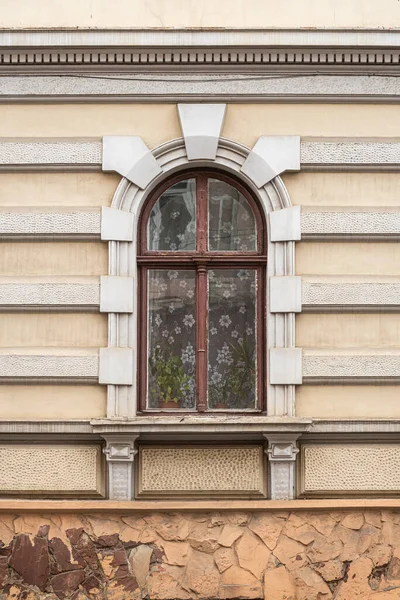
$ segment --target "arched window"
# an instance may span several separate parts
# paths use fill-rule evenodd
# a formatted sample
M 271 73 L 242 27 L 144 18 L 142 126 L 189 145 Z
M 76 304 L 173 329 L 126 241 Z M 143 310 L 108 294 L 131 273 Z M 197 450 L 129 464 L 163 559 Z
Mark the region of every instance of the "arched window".
M 196 170 L 170 179 L 157 188 L 149 199 L 142 213 L 138 251 L 141 297 L 139 364 L 140 371 L 139 384 L 141 410 L 222 411 L 261 411 L 264 404 L 265 338 L 265 298 L 266 234 L 262 215 L 252 194 L 233 178 L 215 172 Z

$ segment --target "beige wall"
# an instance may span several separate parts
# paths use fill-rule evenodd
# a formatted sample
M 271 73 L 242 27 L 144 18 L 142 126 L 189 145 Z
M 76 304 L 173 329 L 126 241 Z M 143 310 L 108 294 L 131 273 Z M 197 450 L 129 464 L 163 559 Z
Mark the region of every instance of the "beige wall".
M 66 420 L 100 418 L 106 416 L 106 386 L 91 385 L 11 385 L 4 384 L 0 386 L 0 420 Z
M 87 276 L 108 275 L 108 243 L 96 242 L 4 242 L 1 247 L 0 258 L 0 276 Z
M 294 135 L 320 137 L 393 137 L 400 129 L 400 113 L 395 105 L 347 104 L 293 104 L 239 104 L 229 105 L 223 129 L 222 135 L 251 147 L 256 141 L 260 135 Z
M 296 416 L 301 417 L 307 417 L 333 419 L 345 418 L 350 419 L 386 419 L 391 418 L 396 419 L 400 418 L 399 386 L 393 385 L 303 385 L 296 388 Z
M 107 346 L 107 315 L 103 314 L 67 313 L 0 313 L 0 347 L 27 347 L 31 346 L 56 347 L 102 347 Z
M 347 172 L 332 173 L 326 172 L 301 172 L 297 173 L 285 173 L 282 178 L 288 190 L 293 204 L 316 207 L 320 206 L 335 207 L 366 207 L 370 208 L 395 207 L 400 207 L 400 173 L 376 172 L 377 173 Z
M 86 104 L 22 105 L 0 105 L 1 137 L 95 137 L 99 138 L 104 135 L 139 135 L 150 148 L 157 146 L 169 140 L 181 137 L 176 105 L 170 104 L 161 105 L 119 104 Z
M 0 16 L 0 27 L 19 28 L 51 27 L 134 28 L 152 27 L 157 28 L 186 27 L 236 27 L 241 28 L 258 27 L 398 27 L 400 20 L 399 6 L 396 0 L 383 0 L 376 2 L 369 0 L 359 0 L 352 2 L 345 0 L 286 0 L 280 3 L 272 0 L 221 0 L 217 3 L 212 0 L 123 0 L 117 0 L 111 3 L 106 0 L 71 0 L 67 3 L 63 0 L 2 0 L 2 10 Z
M 364 275 L 387 276 L 400 274 L 400 244 L 396 243 L 350 242 L 346 243 L 328 242 L 305 242 L 297 244 L 296 255 L 296 274 L 301 275 Z
M 0 104 L 1 136 L 6 137 L 99 137 L 106 135 L 140 135 L 148 146 L 152 148 L 162 143 L 181 136 L 176 105 L 144 104 L 62 104 L 46 105 Z M 253 145 L 261 134 L 268 135 L 276 135 L 285 134 L 307 136 L 346 137 L 356 136 L 371 137 L 390 137 L 400 130 L 400 115 L 396 105 L 346 104 L 235 104 L 228 107 L 222 135 L 249 146 Z
M 68 206 L 93 207 L 110 206 L 115 191 L 122 177 L 115 174 L 63 172 L 30 172 L 22 174 L 18 172 L 15 173 L 0 173 L 0 207 L 39 207 L 44 206 L 57 208 Z

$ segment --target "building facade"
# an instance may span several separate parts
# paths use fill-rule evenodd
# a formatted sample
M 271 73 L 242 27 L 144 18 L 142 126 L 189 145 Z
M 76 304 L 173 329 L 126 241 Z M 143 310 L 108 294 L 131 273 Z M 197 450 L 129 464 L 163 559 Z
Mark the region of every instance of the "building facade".
M 4 2 L 0 22 L 0 597 L 9 600 L 129 600 L 251 599 L 280 600 L 400 599 L 400 406 L 399 401 L 400 361 L 400 222 L 399 3 L 359 1 L 357 9 L 344 2 L 289 2 L 284 10 L 269 2 L 152 2 L 80 3 Z

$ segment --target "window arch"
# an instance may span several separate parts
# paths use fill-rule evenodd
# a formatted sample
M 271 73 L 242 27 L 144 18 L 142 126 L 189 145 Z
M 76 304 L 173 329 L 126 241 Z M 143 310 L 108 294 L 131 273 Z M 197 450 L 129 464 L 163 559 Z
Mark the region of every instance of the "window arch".
M 267 255 L 266 230 L 262 212 L 249 190 L 234 178 L 216 171 L 198 169 L 182 173 L 165 181 L 152 192 L 142 212 L 138 243 L 138 262 L 140 287 L 139 352 L 139 387 L 140 407 L 141 411 L 262 411 L 265 403 L 265 288 Z

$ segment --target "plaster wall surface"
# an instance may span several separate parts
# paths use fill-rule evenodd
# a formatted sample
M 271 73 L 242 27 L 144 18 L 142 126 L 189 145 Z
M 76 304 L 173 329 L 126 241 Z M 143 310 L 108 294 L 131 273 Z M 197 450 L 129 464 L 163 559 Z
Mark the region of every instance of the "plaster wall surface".
M 339 347 L 390 348 L 398 347 L 400 336 L 400 315 L 391 313 L 361 314 L 303 314 L 296 316 L 296 344 L 300 347 L 311 347 L 318 348 Z
M 302 172 L 297 173 L 285 173 L 282 178 L 292 199 L 292 203 L 297 205 L 317 207 L 321 206 L 334 207 L 400 207 L 400 173 L 378 172 L 339 172 L 335 173 L 319 172 Z
M 398 27 L 400 10 L 395 0 L 383 0 L 379 4 L 368 0 L 360 0 L 356 3 L 350 3 L 345 0 L 337 0 L 333 3 L 329 0 L 286 0 L 282 5 L 270 0 L 222 0 L 217 4 L 211 0 L 204 0 L 200 3 L 193 0 L 118 0 L 111 4 L 103 0 L 98 0 L 94 3 L 89 0 L 72 0 L 66 4 L 61 0 L 40 0 L 33 3 L 28 0 L 23 0 L 17 4 L 12 0 L 3 0 L 0 27 L 5 28 L 77 27 L 84 28 L 129 28 L 214 27 L 233 28 L 274 27 Z
M 14 385 L 1 384 L 0 389 L 0 412 L 2 420 L 66 420 L 100 418 L 106 416 L 106 387 L 97 385 Z
M 176 105 L 170 104 L 144 104 L 87 104 L 33 105 L 0 105 L 0 118 L 2 122 L 1 137 L 77 137 L 81 138 L 94 137 L 100 138 L 104 135 L 136 135 L 141 136 L 144 142 L 151 148 L 181 136 Z
M 181 136 L 176 105 L 172 104 L 86 104 L 37 104 L 33 105 L 13 104 L 0 104 L 0 117 L 2 124 L 1 137 L 100 137 L 104 135 L 140 135 L 148 146 L 152 148 L 162 143 Z M 228 104 L 222 135 L 250 147 L 254 145 L 260 135 L 294 135 L 324 137 L 393 137 L 400 127 L 400 116 L 396 105 L 349 104 Z
M 3 242 L 0 257 L 0 272 L 2 277 L 9 276 L 89 276 L 106 275 L 108 271 L 108 250 L 107 243 L 95 242 Z
M 380 419 L 400 419 L 399 391 L 397 385 L 303 385 L 296 388 L 296 416 L 301 417 L 306 417 L 334 419 L 338 418 L 361 419 L 365 418 Z
M 116 188 L 121 178 L 117 175 L 113 174 L 74 172 L 28 172 L 23 174 L 16 172 L 12 173 L 0 173 L 0 207 L 28 207 L 37 208 L 42 206 L 55 208 L 69 206 L 80 207 L 94 207 L 109 206 Z
M 303 242 L 296 245 L 296 274 L 301 275 L 366 275 L 387 276 L 400 274 L 400 244 L 392 242 L 385 243 L 373 242 Z
M 57 347 L 100 347 L 107 346 L 107 315 L 103 314 L 67 313 L 40 313 L 27 312 L 23 313 L 0 313 L 0 347 L 7 347 L 13 346 L 20 347 L 32 346 Z

